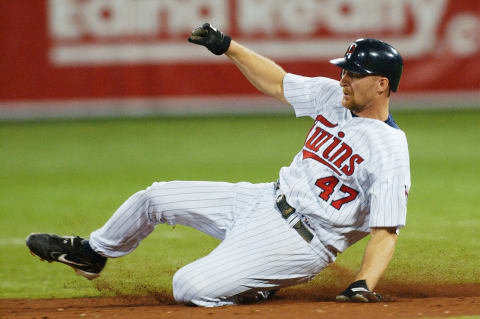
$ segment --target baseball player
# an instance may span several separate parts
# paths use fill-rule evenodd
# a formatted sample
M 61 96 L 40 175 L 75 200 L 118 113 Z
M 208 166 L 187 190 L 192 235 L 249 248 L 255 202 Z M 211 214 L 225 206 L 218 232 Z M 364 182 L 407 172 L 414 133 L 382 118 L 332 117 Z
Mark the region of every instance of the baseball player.
M 193 227 L 222 241 L 210 254 L 183 267 L 173 276 L 173 296 L 180 303 L 210 307 L 237 304 L 248 301 L 265 299 L 278 289 L 308 281 L 336 259 L 337 255 L 370 233 L 360 269 L 353 283 L 336 297 L 337 301 L 377 302 L 383 298 L 373 290 L 391 260 L 397 240 L 399 229 L 405 226 L 407 198 L 410 187 L 409 155 L 406 137 L 389 114 L 390 93 L 397 91 L 403 67 L 401 55 L 391 46 L 376 39 L 359 39 L 351 44 L 343 57 L 329 61 L 341 69 L 340 81 L 322 77 L 305 77 L 287 73 L 272 61 L 246 48 L 207 23 L 192 32 L 189 41 L 204 46 L 216 55 L 225 54 L 258 90 L 293 106 L 296 116 L 310 116 L 314 122 L 302 146 L 289 167 L 281 168 L 277 182 L 254 184 L 243 182 L 239 183 L 184 181 L 159 182 L 131 196 L 102 227 L 91 234 L 89 239 L 36 233 L 27 237 L 27 245 L 32 253 L 47 261 L 57 261 L 72 267 L 77 273 L 89 279 L 98 277 L 108 258 L 121 257 L 133 251 L 158 224 L 181 224 Z

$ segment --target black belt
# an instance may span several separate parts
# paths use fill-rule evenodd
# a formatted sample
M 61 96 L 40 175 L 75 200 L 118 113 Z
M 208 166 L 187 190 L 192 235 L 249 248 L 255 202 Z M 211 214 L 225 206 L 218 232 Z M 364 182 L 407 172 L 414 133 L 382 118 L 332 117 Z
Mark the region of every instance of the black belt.
M 277 206 L 280 211 L 283 218 L 287 219 L 295 212 L 295 208 L 291 207 L 288 203 L 284 194 L 278 196 L 276 203 Z M 309 243 L 310 243 L 314 236 L 300 219 L 293 227 L 299 234 L 303 239 Z

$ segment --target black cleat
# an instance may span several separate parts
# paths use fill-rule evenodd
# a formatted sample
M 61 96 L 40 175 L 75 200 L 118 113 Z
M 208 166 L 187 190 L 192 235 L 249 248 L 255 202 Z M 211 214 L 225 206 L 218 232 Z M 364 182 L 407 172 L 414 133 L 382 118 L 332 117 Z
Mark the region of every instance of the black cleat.
M 268 300 L 272 298 L 278 291 L 280 289 L 276 289 L 274 290 L 267 290 L 257 291 L 252 294 L 253 293 L 246 293 L 249 295 L 239 296 L 238 302 L 242 304 L 247 304 L 259 302 Z
M 67 265 L 73 268 L 77 274 L 82 276 L 90 280 L 98 277 L 106 264 L 107 258 L 95 253 L 92 249 L 91 253 L 85 248 L 86 240 L 80 237 L 66 236 L 61 237 L 56 235 L 43 233 L 31 233 L 26 240 L 26 244 L 33 255 L 37 256 L 41 259 L 49 262 L 56 261 Z

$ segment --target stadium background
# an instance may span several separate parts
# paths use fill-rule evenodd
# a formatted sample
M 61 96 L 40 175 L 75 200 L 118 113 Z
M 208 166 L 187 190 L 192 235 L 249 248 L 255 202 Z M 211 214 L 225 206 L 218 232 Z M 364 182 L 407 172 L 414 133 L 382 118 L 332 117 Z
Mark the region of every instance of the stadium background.
M 251 86 L 225 57 L 214 56 L 204 49 L 187 43 L 186 39 L 193 28 L 207 20 L 240 42 L 278 62 L 289 72 L 311 76 L 338 77 L 338 70 L 327 63 L 330 58 L 341 56 L 350 42 L 359 37 L 377 37 L 398 47 L 405 59 L 405 70 L 398 93 L 393 100 L 393 107 L 437 107 L 470 106 L 478 104 L 480 60 L 480 5 L 478 1 L 418 0 L 321 0 L 160 0 L 57 0 L 23 1 L 5 0 L 0 3 L 1 52 L 0 68 L 3 75 L 0 79 L 0 118 L 18 118 L 98 115 L 179 114 L 221 112 L 284 111 L 289 108 L 262 96 Z

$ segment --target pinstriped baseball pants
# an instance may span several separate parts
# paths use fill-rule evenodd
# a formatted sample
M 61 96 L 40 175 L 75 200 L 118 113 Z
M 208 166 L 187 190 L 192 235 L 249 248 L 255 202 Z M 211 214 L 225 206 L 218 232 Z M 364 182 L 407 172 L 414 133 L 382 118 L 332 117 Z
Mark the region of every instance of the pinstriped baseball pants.
M 202 182 L 175 181 L 155 183 L 148 188 L 133 195 L 119 208 L 103 227 L 93 232 L 90 238 L 90 244 L 94 250 L 108 257 L 121 257 L 133 251 L 144 238 L 160 223 L 166 223 L 170 225 L 181 224 L 195 228 L 223 241 L 210 254 L 179 269 L 173 279 L 173 296 L 178 302 L 210 307 L 237 304 L 261 291 L 273 290 L 297 284 L 311 279 L 335 258 L 315 238 L 308 244 L 281 216 L 275 205 L 276 193 L 273 183 L 252 184 L 248 183 Z

